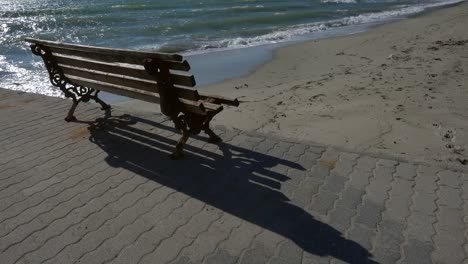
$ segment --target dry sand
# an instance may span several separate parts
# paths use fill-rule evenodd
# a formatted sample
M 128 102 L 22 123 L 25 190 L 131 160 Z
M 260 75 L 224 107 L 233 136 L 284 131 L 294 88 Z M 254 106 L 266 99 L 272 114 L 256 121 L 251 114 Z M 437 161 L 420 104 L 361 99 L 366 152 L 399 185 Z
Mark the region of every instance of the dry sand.
M 249 131 L 254 131 L 341 147 L 349 150 L 391 155 L 410 160 L 454 164 L 459 164 L 468 159 L 468 2 L 432 12 L 417 17 L 378 27 L 366 32 L 353 35 L 313 41 L 290 46 L 276 51 L 272 61 L 264 65 L 248 76 L 227 81 L 204 89 L 216 94 L 237 97 L 243 101 L 239 108 L 227 108 L 215 119 L 214 123 Z

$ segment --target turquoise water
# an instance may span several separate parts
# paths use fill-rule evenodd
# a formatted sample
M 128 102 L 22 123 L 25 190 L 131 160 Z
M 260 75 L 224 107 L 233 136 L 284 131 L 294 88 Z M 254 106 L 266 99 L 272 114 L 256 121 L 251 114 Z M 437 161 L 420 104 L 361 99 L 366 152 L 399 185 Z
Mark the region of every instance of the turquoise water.
M 0 0 L 0 87 L 54 95 L 59 95 L 58 91 L 50 89 L 40 60 L 31 55 L 26 44 L 22 40 L 26 37 L 35 37 L 84 44 L 137 49 L 148 49 L 187 54 L 198 54 L 245 48 L 317 37 L 331 30 L 344 29 L 340 32 L 344 35 L 350 26 L 359 26 L 386 21 L 418 13 L 430 7 L 452 3 L 458 0 L 420 0 L 294 0 L 290 1 L 276 0 L 201 0 L 195 1 L 183 0 L 100 0 Z

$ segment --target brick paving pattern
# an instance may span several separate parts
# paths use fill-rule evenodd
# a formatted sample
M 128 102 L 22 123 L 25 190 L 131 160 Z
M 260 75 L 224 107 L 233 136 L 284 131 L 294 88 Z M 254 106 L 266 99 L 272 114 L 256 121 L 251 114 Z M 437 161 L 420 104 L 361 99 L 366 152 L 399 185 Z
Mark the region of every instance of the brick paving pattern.
M 163 115 L 134 115 L 113 110 L 107 118 L 97 106 L 92 104 L 79 105 L 76 115 L 79 121 L 68 123 L 63 120 L 70 105 L 70 101 L 0 89 L 0 263 L 276 263 L 467 263 L 468 179 L 466 172 L 339 151 L 332 148 L 218 127 L 214 130 L 225 140 L 219 145 L 208 144 L 203 135 L 189 140 L 183 160 L 173 161 L 167 157 L 179 136 Z

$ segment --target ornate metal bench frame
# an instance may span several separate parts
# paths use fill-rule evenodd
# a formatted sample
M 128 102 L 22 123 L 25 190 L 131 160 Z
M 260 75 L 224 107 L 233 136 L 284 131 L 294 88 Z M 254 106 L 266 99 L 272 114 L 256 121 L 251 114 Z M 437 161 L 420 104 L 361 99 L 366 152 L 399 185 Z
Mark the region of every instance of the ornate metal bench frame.
M 210 127 L 210 123 L 214 116 L 222 110 L 222 107 L 215 111 L 211 111 L 204 115 L 197 114 L 192 112 L 186 111 L 180 102 L 177 95 L 174 91 L 170 76 L 169 67 L 163 63 L 154 61 L 146 58 L 143 62 L 145 69 L 149 74 L 155 76 L 158 82 L 160 100 L 161 112 L 172 120 L 176 129 L 180 131 L 182 136 L 177 143 L 175 150 L 171 155 L 171 159 L 177 159 L 183 156 L 183 148 L 190 135 L 196 135 L 203 131 L 209 136 L 209 142 L 214 143 L 220 142 L 221 138 L 214 133 Z M 41 56 L 49 74 L 50 81 L 52 85 L 59 88 L 64 94 L 66 98 L 71 98 L 73 103 L 65 119 L 68 122 L 76 120 L 74 113 L 79 102 L 86 102 L 93 100 L 101 105 L 101 110 L 107 110 L 112 107 L 103 101 L 98 96 L 100 91 L 89 87 L 74 84 L 66 77 L 61 68 L 54 60 L 52 52 L 45 46 L 35 43 L 30 45 L 33 55 Z M 205 98 L 205 102 L 211 103 L 216 99 Z
M 49 49 L 41 45 L 35 44 L 30 45 L 32 53 L 38 56 L 42 57 L 47 70 L 49 74 L 49 78 L 52 85 L 59 88 L 64 94 L 66 98 L 70 98 L 74 101 L 65 119 L 68 122 L 76 120 L 74 113 L 78 104 L 81 102 L 87 102 L 91 99 L 100 104 L 102 110 L 106 110 L 111 108 L 111 106 L 107 104 L 98 97 L 100 91 L 95 89 L 83 86 L 73 84 L 66 78 L 61 69 L 53 60 L 53 56 Z

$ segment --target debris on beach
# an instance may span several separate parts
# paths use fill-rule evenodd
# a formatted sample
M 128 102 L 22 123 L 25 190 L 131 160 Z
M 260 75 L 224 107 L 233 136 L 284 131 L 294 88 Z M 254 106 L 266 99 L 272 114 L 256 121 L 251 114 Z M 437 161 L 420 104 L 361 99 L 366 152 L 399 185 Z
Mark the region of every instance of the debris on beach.
M 463 46 L 467 44 L 468 44 L 468 40 L 454 40 L 450 39 L 447 41 L 441 41 L 439 40 L 434 43 L 440 46 Z

